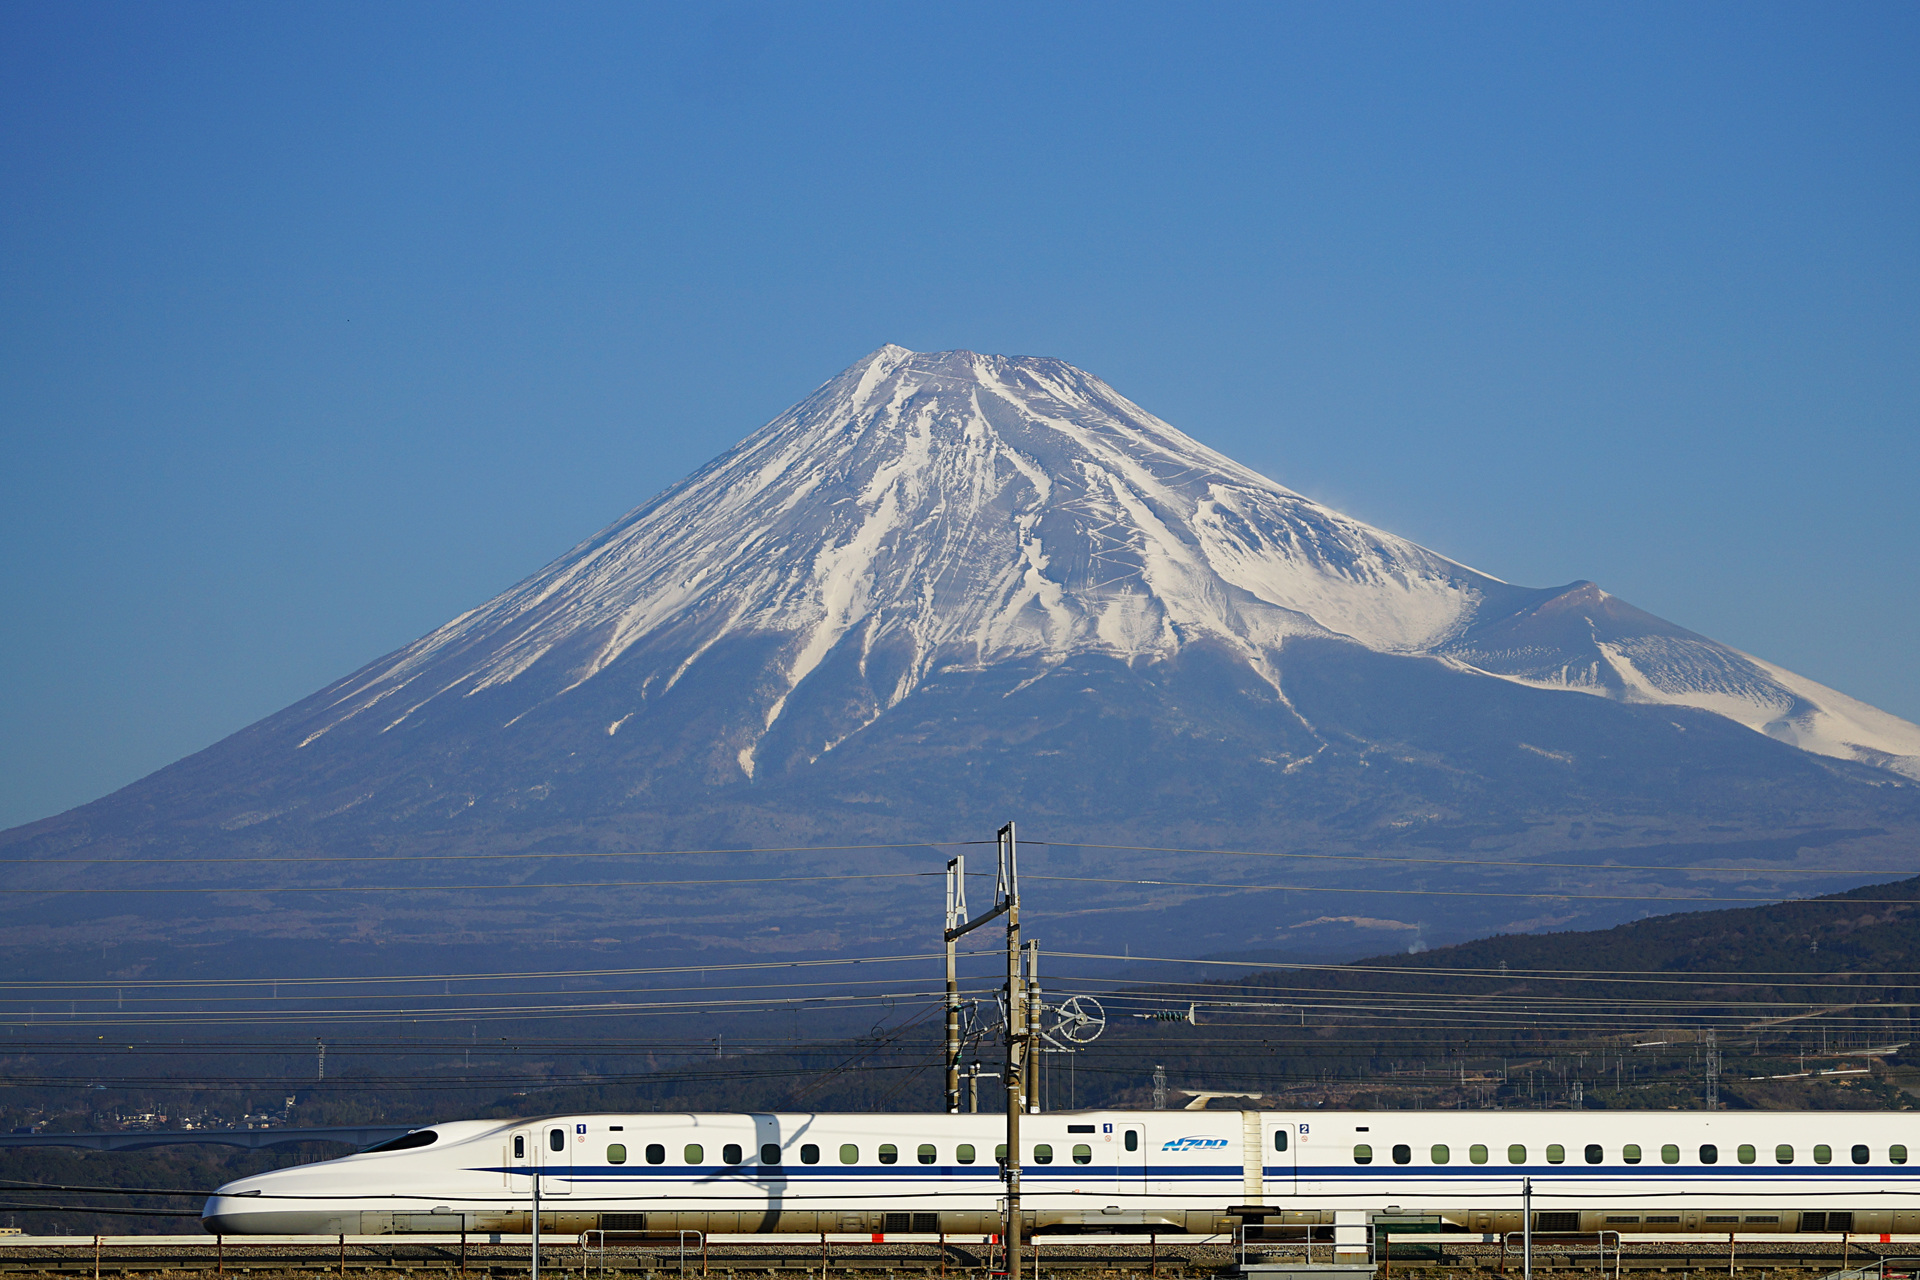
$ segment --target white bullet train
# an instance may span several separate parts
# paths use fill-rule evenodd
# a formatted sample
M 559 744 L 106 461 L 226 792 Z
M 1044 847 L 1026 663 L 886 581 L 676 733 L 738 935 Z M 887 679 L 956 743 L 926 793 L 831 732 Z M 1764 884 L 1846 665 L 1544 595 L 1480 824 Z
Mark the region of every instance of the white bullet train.
M 1022 1116 L 1022 1208 L 1031 1230 L 1218 1232 L 1243 1224 L 1272 1234 L 1382 1214 L 1436 1217 L 1472 1232 L 1519 1230 L 1523 1182 L 1530 1182 L 1535 1229 L 1659 1233 L 1850 1232 L 1866 1236 L 1920 1231 L 1920 1112 L 1513 1112 L 1081 1111 Z M 528 1232 L 538 1178 L 542 1231 L 986 1233 L 998 1230 L 1004 1118 L 995 1114 L 586 1114 L 434 1125 L 345 1158 L 257 1174 L 223 1186 L 205 1202 L 203 1225 L 216 1233 Z

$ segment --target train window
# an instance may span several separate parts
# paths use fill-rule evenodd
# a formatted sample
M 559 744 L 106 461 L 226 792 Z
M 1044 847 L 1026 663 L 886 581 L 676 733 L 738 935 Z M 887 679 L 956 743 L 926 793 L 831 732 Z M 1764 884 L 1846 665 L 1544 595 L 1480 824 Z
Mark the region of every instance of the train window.
M 1488 1157 L 1488 1148 L 1483 1144 L 1473 1144 L 1469 1149 L 1469 1158 L 1472 1163 L 1478 1165 L 1487 1163 Z
M 955 1156 L 957 1163 L 968 1165 L 975 1163 L 976 1159 L 976 1148 L 971 1144 L 958 1144 Z
M 1813 1149 L 1813 1157 L 1816 1164 L 1823 1165 L 1830 1164 L 1832 1157 L 1831 1147 L 1825 1144 L 1818 1144 Z
M 1661 1157 L 1663 1164 L 1673 1165 L 1678 1163 L 1680 1158 L 1680 1148 L 1674 1144 L 1664 1144 L 1661 1148 Z
M 1789 1144 L 1778 1144 L 1776 1148 L 1776 1162 L 1783 1165 L 1794 1163 L 1795 1154 L 1794 1148 Z
M 818 1164 L 820 1160 L 820 1148 L 815 1144 L 804 1144 L 801 1148 L 801 1159 L 803 1164 L 810 1165 Z
M 1737 1159 L 1740 1164 L 1751 1164 L 1755 1163 L 1757 1153 L 1755 1147 L 1749 1144 L 1740 1144 L 1737 1149 Z
M 1411 1160 L 1411 1147 L 1406 1144 L 1394 1144 L 1391 1150 L 1392 1160 L 1397 1165 L 1409 1164 Z
M 1636 1165 L 1642 1161 L 1642 1148 L 1637 1144 L 1625 1144 L 1622 1149 L 1622 1159 L 1625 1164 Z
M 839 1149 L 839 1161 L 844 1165 L 851 1165 L 859 1162 L 859 1150 L 856 1144 L 842 1144 Z
M 1889 1147 L 1889 1163 L 1896 1165 L 1904 1165 L 1907 1161 L 1908 1156 L 1907 1149 L 1904 1144 L 1895 1144 Z
M 884 1165 L 891 1165 L 897 1163 L 898 1157 L 898 1151 L 895 1144 L 882 1144 L 878 1150 L 878 1158 L 880 1163 Z
M 995 1157 L 996 1163 L 1004 1164 L 1007 1159 L 1008 1153 L 1008 1149 L 1005 1143 L 995 1145 Z
M 1853 1164 L 1860 1165 L 1867 1164 L 1870 1159 L 1870 1151 L 1868 1146 L 1856 1144 L 1851 1149 L 1851 1158 Z
M 1273 1140 L 1274 1150 L 1278 1152 L 1284 1152 L 1288 1150 L 1289 1142 L 1289 1132 L 1283 1128 L 1275 1131 Z M 1129 1131 L 1127 1135 L 1129 1141 L 1128 1150 L 1136 1149 L 1137 1140 L 1133 1132 Z
M 1128 1130 L 1125 1134 L 1124 1146 L 1127 1151 L 1131 1152 L 1139 1150 L 1139 1133 L 1135 1130 Z
M 526 1159 L 526 1153 L 525 1134 L 516 1134 L 513 1138 L 513 1158 L 518 1159 Z
M 1702 1144 L 1699 1149 L 1699 1162 L 1708 1165 L 1717 1163 L 1719 1157 L 1716 1144 Z
M 728 1143 L 723 1148 L 722 1155 L 723 1163 L 730 1165 L 737 1165 L 743 1162 L 743 1148 L 738 1144 Z
M 1518 1165 L 1525 1164 L 1527 1160 L 1527 1148 L 1521 1144 L 1513 1144 L 1508 1147 L 1508 1159 L 1510 1164 Z
M 1604 1157 L 1603 1147 L 1599 1144 L 1586 1144 L 1583 1154 L 1585 1162 L 1589 1164 L 1601 1164 Z
M 564 1152 L 566 1148 L 566 1130 L 559 1128 L 554 1128 L 549 1131 L 549 1148 L 555 1152 Z
M 698 1165 L 704 1162 L 704 1147 L 699 1144 L 687 1144 L 683 1150 L 683 1158 L 685 1163 L 689 1165 Z
M 623 1144 L 615 1143 L 607 1146 L 606 1151 L 607 1163 L 614 1165 L 620 1165 L 627 1162 L 627 1150 Z
M 766 1143 L 761 1146 L 760 1153 L 760 1164 L 776 1166 L 782 1162 L 782 1151 L 779 1143 Z
M 1560 1164 L 1565 1162 L 1565 1150 L 1562 1144 L 1549 1144 L 1546 1149 L 1546 1159 L 1549 1164 Z
M 923 1165 L 931 1165 L 935 1163 L 937 1158 L 936 1147 L 932 1144 L 920 1144 L 917 1149 L 917 1161 Z
M 1370 1144 L 1361 1143 L 1354 1146 L 1353 1151 L 1354 1163 L 1362 1165 L 1370 1164 L 1373 1159 L 1373 1150 Z
M 666 1157 L 666 1150 L 663 1144 L 654 1143 L 646 1145 L 645 1152 L 645 1161 L 650 1165 L 660 1165 L 665 1163 Z
M 1093 1159 L 1090 1144 L 1074 1144 L 1072 1151 L 1072 1161 L 1078 1165 L 1089 1165 Z
M 423 1129 L 409 1132 L 395 1138 L 365 1148 L 359 1154 L 408 1150 L 426 1147 L 437 1141 L 437 1133 L 429 1129 Z
M 1053 1160 L 1053 1147 L 1049 1144 L 1036 1144 L 1033 1150 L 1033 1159 L 1036 1164 L 1050 1164 Z
M 1450 1150 L 1445 1144 L 1434 1144 L 1430 1150 L 1430 1158 L 1433 1164 L 1444 1165 L 1450 1162 Z

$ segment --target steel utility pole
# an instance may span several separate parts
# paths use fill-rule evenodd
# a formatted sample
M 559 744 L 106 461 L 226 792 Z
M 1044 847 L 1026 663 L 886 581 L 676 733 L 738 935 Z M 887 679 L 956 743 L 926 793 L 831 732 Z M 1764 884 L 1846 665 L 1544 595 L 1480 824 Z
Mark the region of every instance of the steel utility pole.
M 1009 1280 L 1019 1280 L 1021 1269 L 1020 1121 L 1026 1092 L 1027 1033 L 1024 1013 L 1025 991 L 1022 979 L 1016 870 L 1017 845 L 1014 824 L 1010 822 L 997 833 L 998 857 L 997 892 L 1006 907 L 1007 952 L 1006 1015 L 1006 1130 L 1007 1160 L 1005 1166 L 1007 1197 L 1006 1254 Z
M 951 1114 L 960 1113 L 960 1065 L 961 1049 L 960 1000 L 957 979 L 956 944 L 967 915 L 964 879 L 964 855 L 949 860 L 947 864 L 945 932 L 946 1019 L 945 1026 L 946 1086 L 947 1111 Z
M 1026 1061 L 1028 1069 L 1025 1080 L 1028 1112 L 1036 1114 L 1042 1111 L 1042 1073 L 1044 1047 L 1042 1022 L 1044 1007 L 1038 980 L 1038 941 L 1030 941 L 1025 944 L 1027 990 Z
M 530 1280 L 539 1280 L 540 1268 L 541 1169 L 538 1147 L 532 1152 L 534 1159 L 529 1162 L 532 1175 L 532 1226 L 530 1268 Z
M 1021 968 L 1022 951 L 1019 931 L 1016 836 L 1011 821 L 997 832 L 997 863 L 994 907 L 978 918 L 962 922 L 955 919 L 953 889 L 949 889 L 949 923 L 945 933 L 949 959 L 949 975 L 953 975 L 953 945 L 960 937 L 1002 915 L 1006 917 L 1007 939 L 1006 1030 L 1007 1153 L 1002 1172 L 1007 1185 L 1006 1256 L 1009 1276 L 1019 1277 L 1021 1262 L 1021 1237 L 1019 1119 L 1025 1104 L 1025 1067 L 1028 1043 L 1028 1019 L 1024 1008 L 1026 991 Z M 957 1109 L 958 1084 L 956 1067 L 949 1070 L 949 1105 Z M 956 1018 L 955 995 L 958 985 L 950 980 L 949 1018 Z M 958 874 L 957 859 L 949 865 L 950 886 Z M 949 1055 L 955 1053 L 949 1040 Z M 964 902 L 958 908 L 964 914 Z
M 1530 1176 L 1522 1179 L 1523 1234 L 1523 1280 L 1532 1280 L 1532 1236 L 1533 1216 L 1531 1208 L 1532 1189 Z

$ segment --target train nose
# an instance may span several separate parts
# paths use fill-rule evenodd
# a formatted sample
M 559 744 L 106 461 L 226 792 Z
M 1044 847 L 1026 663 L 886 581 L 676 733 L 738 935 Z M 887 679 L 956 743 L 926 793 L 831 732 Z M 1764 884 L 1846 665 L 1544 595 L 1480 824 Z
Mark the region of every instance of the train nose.
M 337 1234 L 344 1230 L 342 1216 L 331 1206 L 297 1193 L 297 1189 L 270 1173 L 229 1183 L 213 1191 L 202 1208 L 202 1225 L 208 1233 L 225 1235 L 274 1234 Z
M 261 1218 L 263 1207 L 260 1189 L 243 1189 L 244 1183 L 234 1183 L 216 1190 L 204 1203 L 201 1216 L 204 1230 L 214 1234 L 247 1234 L 260 1232 L 263 1228 L 249 1223 L 249 1219 Z

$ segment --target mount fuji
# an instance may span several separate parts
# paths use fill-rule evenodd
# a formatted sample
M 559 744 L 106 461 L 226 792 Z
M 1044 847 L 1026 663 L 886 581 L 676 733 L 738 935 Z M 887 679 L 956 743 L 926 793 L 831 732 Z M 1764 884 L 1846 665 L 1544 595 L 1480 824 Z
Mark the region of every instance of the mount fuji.
M 1920 727 L 1628 605 L 1587 581 L 1544 590 L 1517 586 L 1328 509 L 1207 448 L 1061 360 L 882 347 L 721 456 L 494 599 L 262 722 L 95 803 L 0 836 L 25 884 L 73 886 L 73 858 L 366 856 L 357 874 L 425 885 L 435 871 L 382 858 L 804 846 L 974 839 L 1012 815 L 1049 841 L 1050 866 L 1082 872 L 1073 902 L 1109 904 L 1070 927 L 1092 944 L 1158 921 L 1189 945 L 1264 946 L 1330 920 L 1447 940 L 1475 930 L 1603 923 L 1645 912 L 1637 896 L 1815 887 L 1787 873 L 1910 848 L 1920 822 Z M 447 890 L 458 907 L 295 908 L 263 896 L 250 913 L 202 911 L 194 930 L 304 933 L 387 928 L 422 936 L 453 918 L 512 933 L 557 893 L 532 884 L 516 907 Z M 742 924 L 772 900 L 747 886 L 699 890 L 701 925 L 636 924 L 617 894 L 556 896 L 579 926 L 670 945 L 755 945 Z M 779 945 L 832 949 L 856 934 L 924 933 L 917 915 L 877 888 L 782 905 L 802 919 Z M 1451 853 L 1422 863 L 1289 862 L 1281 878 L 1308 892 L 1223 899 L 1202 889 L 1278 873 L 1189 853 L 1099 853 L 1091 845 L 1226 848 L 1355 855 Z M 10 936 L 78 940 L 105 926 L 104 907 L 17 908 Z M 1384 867 L 1402 889 L 1472 898 L 1379 900 L 1362 912 L 1322 891 L 1382 890 Z M 181 914 L 115 900 L 115 927 L 178 932 Z M 765 852 L 752 865 L 845 870 L 848 858 Z M 1189 883 L 1163 892 L 1097 886 L 1149 874 Z M 1611 861 L 1645 868 L 1600 879 L 1563 864 Z M 162 874 L 130 861 L 119 884 Z

